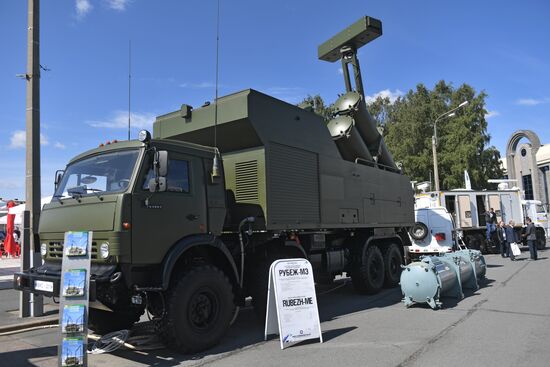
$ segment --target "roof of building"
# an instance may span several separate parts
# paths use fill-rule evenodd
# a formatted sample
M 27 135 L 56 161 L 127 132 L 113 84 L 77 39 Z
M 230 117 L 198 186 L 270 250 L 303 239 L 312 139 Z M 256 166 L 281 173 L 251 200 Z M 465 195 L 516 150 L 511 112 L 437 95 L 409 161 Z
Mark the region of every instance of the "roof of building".
M 547 145 L 542 145 L 539 149 L 536 154 L 537 164 L 539 166 L 543 164 L 550 163 L 550 144 L 545 144 Z

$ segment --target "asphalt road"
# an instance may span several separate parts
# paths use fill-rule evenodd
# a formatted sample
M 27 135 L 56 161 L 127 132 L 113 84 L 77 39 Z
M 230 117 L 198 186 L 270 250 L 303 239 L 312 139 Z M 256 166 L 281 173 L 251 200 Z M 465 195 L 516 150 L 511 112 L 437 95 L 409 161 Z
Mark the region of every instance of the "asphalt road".
M 321 287 L 317 289 L 324 343 L 312 342 L 281 350 L 277 337 L 263 342 L 263 327 L 256 322 L 252 310 L 245 309 L 219 346 L 199 355 L 183 356 L 163 349 L 151 351 L 117 351 L 112 354 L 92 355 L 88 358 L 90 366 L 278 366 L 497 366 L 550 366 L 550 250 L 539 251 L 539 262 L 525 261 L 529 254 L 524 252 L 521 261 L 512 262 L 497 255 L 485 256 L 488 264 L 487 279 L 477 292 L 467 292 L 464 300 L 444 299 L 444 309 L 435 311 L 426 306 L 416 306 L 406 309 L 400 301 L 401 297 L 399 288 L 386 290 L 374 296 L 360 296 L 355 293 L 351 285 L 343 281 L 331 287 Z M 52 330 L 39 330 L 0 338 L 0 366 L 56 366 L 56 332 Z

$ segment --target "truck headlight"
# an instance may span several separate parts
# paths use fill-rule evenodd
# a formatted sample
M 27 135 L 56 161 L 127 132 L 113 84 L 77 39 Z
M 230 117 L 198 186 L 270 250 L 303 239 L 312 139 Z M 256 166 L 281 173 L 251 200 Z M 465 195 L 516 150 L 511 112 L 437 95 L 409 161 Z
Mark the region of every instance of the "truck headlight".
M 109 256 L 109 243 L 107 242 L 103 242 L 100 246 L 100 255 L 102 259 L 107 259 Z
M 40 247 L 40 252 L 42 257 L 45 257 L 47 253 L 47 245 L 46 243 L 42 243 Z

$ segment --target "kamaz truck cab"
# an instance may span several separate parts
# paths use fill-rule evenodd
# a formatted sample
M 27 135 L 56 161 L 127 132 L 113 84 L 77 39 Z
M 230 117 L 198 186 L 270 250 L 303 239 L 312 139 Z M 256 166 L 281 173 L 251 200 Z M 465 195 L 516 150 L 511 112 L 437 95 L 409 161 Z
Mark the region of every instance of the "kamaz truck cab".
M 155 294 L 168 286 L 171 272 L 183 250 L 201 243 L 201 254 L 190 255 L 185 261 L 194 261 L 194 258 L 213 256 L 221 269 L 227 269 L 233 283 L 236 278 L 235 265 L 225 247 L 223 251 L 215 237 L 221 233 L 225 217 L 225 191 L 223 180 L 212 181 L 211 172 L 214 149 L 188 143 L 164 139 L 160 141 L 147 139 L 143 141 L 114 142 L 83 153 L 70 161 L 56 186 L 52 201 L 43 207 L 39 230 L 43 265 L 15 275 L 15 288 L 54 297 L 59 295 L 64 232 L 69 231 L 93 231 L 89 326 L 100 333 L 129 327 L 138 320 L 145 307 L 144 288 L 151 292 L 148 301 L 152 310 L 156 301 Z M 233 285 L 222 272 L 214 272 L 211 276 L 218 276 L 227 289 L 228 298 L 220 301 L 233 303 L 231 289 Z M 200 326 L 202 317 L 208 317 L 204 308 L 190 314 Z M 197 302 L 208 302 L 208 296 L 197 295 Z M 230 306 L 227 312 L 230 318 L 234 309 Z

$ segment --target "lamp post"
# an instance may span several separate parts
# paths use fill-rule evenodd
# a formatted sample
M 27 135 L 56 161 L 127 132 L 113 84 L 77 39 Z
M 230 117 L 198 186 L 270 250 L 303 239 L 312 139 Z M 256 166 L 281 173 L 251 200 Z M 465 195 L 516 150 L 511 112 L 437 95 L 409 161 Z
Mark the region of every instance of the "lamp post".
M 434 134 L 432 137 L 432 145 L 433 157 L 434 171 L 435 191 L 440 192 L 439 179 L 438 171 L 437 150 L 437 122 L 442 119 L 452 117 L 456 115 L 455 111 L 465 106 L 470 102 L 465 101 L 456 107 L 444 113 L 437 117 L 434 123 Z

